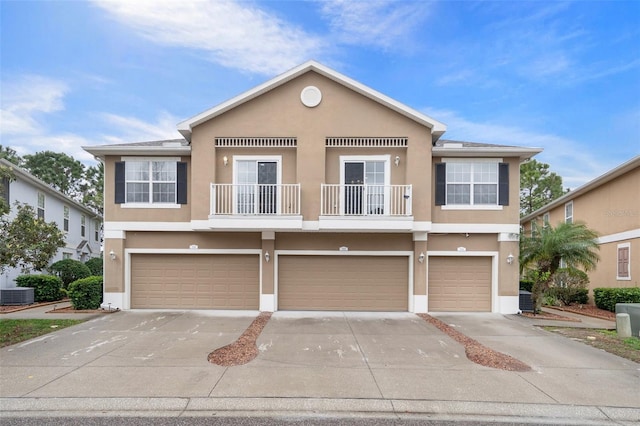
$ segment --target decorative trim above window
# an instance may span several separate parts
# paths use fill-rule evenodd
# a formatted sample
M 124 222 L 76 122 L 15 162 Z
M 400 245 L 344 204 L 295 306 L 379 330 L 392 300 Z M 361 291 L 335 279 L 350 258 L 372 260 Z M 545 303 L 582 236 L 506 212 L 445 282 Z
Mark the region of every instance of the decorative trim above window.
M 501 163 L 502 159 L 457 159 L 449 158 L 440 163 L 435 164 L 435 205 L 442 206 L 442 210 L 500 210 L 505 206 L 509 205 L 509 163 Z
M 395 147 L 406 148 L 408 145 L 408 137 L 326 137 L 325 147 L 384 147 L 382 148 Z
M 297 137 L 215 137 L 215 147 L 251 148 L 257 147 L 278 148 L 297 148 Z
M 630 259 L 631 252 L 631 248 L 630 243 L 623 243 L 617 245 L 617 267 L 616 280 L 631 280 Z

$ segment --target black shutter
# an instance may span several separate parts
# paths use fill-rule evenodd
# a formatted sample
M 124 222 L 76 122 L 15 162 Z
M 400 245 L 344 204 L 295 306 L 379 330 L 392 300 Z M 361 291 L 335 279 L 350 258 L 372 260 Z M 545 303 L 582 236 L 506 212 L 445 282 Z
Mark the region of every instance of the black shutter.
M 446 205 L 446 163 L 437 163 L 435 166 L 435 205 Z
M 177 162 L 177 204 L 187 204 L 187 162 Z
M 498 204 L 505 206 L 509 205 L 509 163 L 499 163 L 499 173 L 498 196 Z
M 125 203 L 125 162 L 115 162 L 115 203 L 120 204 Z

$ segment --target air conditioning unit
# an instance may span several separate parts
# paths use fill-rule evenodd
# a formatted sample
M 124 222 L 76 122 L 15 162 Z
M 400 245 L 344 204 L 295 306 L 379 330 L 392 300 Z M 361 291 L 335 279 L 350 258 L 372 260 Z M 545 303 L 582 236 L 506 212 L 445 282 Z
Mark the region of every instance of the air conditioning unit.
M 3 289 L 0 290 L 0 304 L 5 305 L 26 305 L 34 303 L 34 288 L 24 287 L 15 287 L 17 288 Z

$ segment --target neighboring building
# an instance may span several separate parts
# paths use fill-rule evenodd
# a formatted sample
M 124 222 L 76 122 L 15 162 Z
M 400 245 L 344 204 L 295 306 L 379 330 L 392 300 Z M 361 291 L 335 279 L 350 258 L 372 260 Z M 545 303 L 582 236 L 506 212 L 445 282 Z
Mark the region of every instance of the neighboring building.
M 46 183 L 30 174 L 25 170 L 4 159 L 0 159 L 0 165 L 12 169 L 15 178 L 12 182 L 5 179 L 1 184 L 0 195 L 11 205 L 11 210 L 8 214 L 10 219 L 16 215 L 14 203 L 18 202 L 32 206 L 38 216 L 47 222 L 55 222 L 60 230 L 64 231 L 66 245 L 57 252 L 51 263 L 66 258 L 76 259 L 84 262 L 93 257 L 99 257 L 101 247 L 102 217 L 80 203 L 54 189 Z M 18 268 L 9 268 L 0 274 L 0 288 L 8 288 L 15 287 L 15 278 L 23 273 Z
M 600 259 L 595 270 L 588 273 L 590 281 L 590 289 L 601 287 L 637 287 L 640 282 L 640 157 L 639 155 L 586 184 L 568 193 L 521 219 L 525 234 L 529 235 L 539 227 L 549 224 L 556 225 L 563 222 L 582 222 L 598 233 L 600 248 L 599 253 Z
M 439 140 L 447 126 L 312 60 L 177 125 L 184 139 L 83 147 L 105 163 L 105 302 L 122 309 L 164 308 L 197 309 L 411 311 L 484 311 L 514 313 L 518 311 L 518 247 L 519 221 L 519 163 L 541 151 L 537 149 Z

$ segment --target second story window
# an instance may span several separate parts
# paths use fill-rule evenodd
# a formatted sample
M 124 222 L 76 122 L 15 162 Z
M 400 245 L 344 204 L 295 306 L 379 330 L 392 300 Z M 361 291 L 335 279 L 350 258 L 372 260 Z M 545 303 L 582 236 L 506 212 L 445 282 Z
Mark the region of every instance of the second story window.
M 69 226 L 70 210 L 68 206 L 63 206 L 63 230 L 66 232 L 70 231 L 69 230 Z
M 565 223 L 573 223 L 573 202 L 568 202 L 570 203 L 565 204 Z
M 96 242 L 99 241 L 100 227 L 100 221 L 96 220 L 95 222 L 94 220 L 94 239 Z
M 38 192 L 38 198 L 37 205 L 38 203 L 37 210 L 37 215 L 38 219 L 44 220 L 45 218 L 45 195 L 42 193 Z
M 448 206 L 446 208 L 488 208 L 509 205 L 509 180 L 508 163 L 501 163 L 496 160 L 475 160 L 471 161 L 463 159 L 448 159 L 436 165 L 436 205 Z
M 85 237 L 86 231 L 86 219 L 85 215 L 83 215 L 81 216 L 80 227 L 80 231 L 81 237 Z
M 543 227 L 548 227 L 550 223 L 550 215 L 548 212 L 543 214 Z
M 116 185 L 115 192 L 115 200 L 116 204 L 128 205 L 132 207 L 168 207 L 186 204 L 187 186 L 186 163 L 179 162 L 174 158 L 169 159 L 161 158 L 145 159 L 130 157 L 124 161 L 116 163 L 115 174 Z

